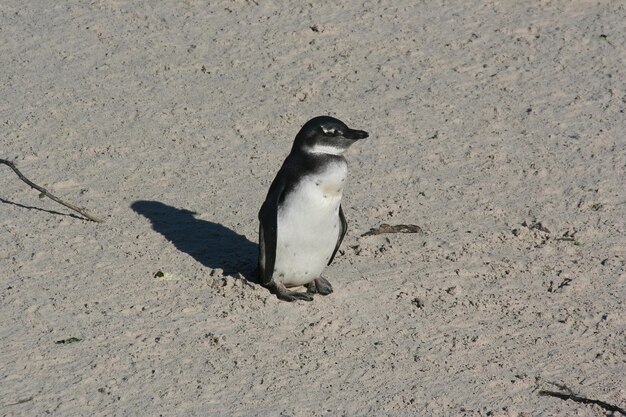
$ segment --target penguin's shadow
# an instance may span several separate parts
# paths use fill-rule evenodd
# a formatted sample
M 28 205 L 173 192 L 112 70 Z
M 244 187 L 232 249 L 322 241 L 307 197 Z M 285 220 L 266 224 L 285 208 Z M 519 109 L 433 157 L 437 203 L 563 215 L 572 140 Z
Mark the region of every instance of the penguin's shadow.
M 143 200 L 132 203 L 131 207 L 134 211 L 150 220 L 153 229 L 167 239 L 179 250 L 190 255 L 204 266 L 213 269 L 221 268 L 225 275 L 235 276 L 239 273 L 250 282 L 256 282 L 254 271 L 257 255 L 258 245 L 245 237 L 218 223 L 195 218 L 195 212 L 170 206 L 160 202 Z

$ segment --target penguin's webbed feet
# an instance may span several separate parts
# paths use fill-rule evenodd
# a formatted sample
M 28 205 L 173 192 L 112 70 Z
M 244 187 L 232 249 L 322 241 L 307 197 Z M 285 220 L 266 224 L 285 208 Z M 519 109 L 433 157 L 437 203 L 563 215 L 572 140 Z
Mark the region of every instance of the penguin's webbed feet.
M 334 292 L 332 286 L 328 280 L 322 277 L 320 277 L 313 280 L 313 281 L 306 285 L 307 289 L 307 293 L 314 294 L 318 293 L 322 295 L 328 295 Z
M 300 300 L 309 301 L 313 301 L 313 297 L 311 293 L 307 292 L 306 293 L 293 291 L 289 291 L 282 283 L 272 283 L 268 285 L 268 287 L 272 293 L 276 295 L 278 299 L 285 301 L 291 302 Z

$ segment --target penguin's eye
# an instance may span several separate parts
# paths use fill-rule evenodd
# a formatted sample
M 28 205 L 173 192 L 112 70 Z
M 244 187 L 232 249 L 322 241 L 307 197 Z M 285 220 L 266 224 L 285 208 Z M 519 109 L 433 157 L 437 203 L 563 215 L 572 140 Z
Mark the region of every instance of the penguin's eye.
M 333 127 L 326 127 L 322 126 L 322 129 L 325 135 L 330 136 L 337 136 L 339 133 L 337 129 Z

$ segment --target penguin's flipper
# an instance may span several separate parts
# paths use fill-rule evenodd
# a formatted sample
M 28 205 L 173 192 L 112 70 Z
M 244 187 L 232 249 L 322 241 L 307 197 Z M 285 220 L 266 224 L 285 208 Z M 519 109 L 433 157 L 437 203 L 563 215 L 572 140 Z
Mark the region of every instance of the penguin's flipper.
M 259 212 L 259 252 L 258 263 L 259 283 L 266 286 L 272 282 L 276 256 L 277 233 L 278 213 L 278 205 L 285 188 L 283 184 L 273 184 L 268 195 Z
M 339 212 L 340 224 L 341 228 L 336 245 L 332 255 L 329 260 L 327 265 L 330 265 L 334 259 L 335 256 L 340 246 L 347 231 L 347 227 L 348 227 L 346 219 L 341 206 L 340 204 L 339 208 Z

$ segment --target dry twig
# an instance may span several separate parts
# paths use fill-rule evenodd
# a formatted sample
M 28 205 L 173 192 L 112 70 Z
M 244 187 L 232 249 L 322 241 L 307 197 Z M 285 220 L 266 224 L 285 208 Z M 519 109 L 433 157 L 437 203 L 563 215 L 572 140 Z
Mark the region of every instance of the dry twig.
M 599 400 L 591 399 L 579 396 L 572 393 L 563 393 L 554 391 L 544 390 L 540 390 L 538 394 L 541 396 L 550 396 L 558 398 L 564 400 L 569 400 L 580 403 L 587 404 L 592 404 L 597 405 L 604 409 L 613 413 L 619 413 L 626 416 L 626 410 L 623 409 L 615 405 Z
M 77 212 L 86 218 L 92 221 L 100 223 L 105 221 L 91 215 L 87 213 L 83 210 L 71 204 L 65 202 L 59 198 L 50 193 L 45 189 L 32 182 L 25 177 L 16 167 L 13 163 L 7 160 L 0 159 L 0 164 L 4 164 L 8 166 L 17 174 L 19 178 L 31 187 L 39 191 L 43 195 L 55 201 L 60 204 Z
M 377 235 L 387 233 L 422 233 L 422 229 L 416 225 L 403 225 L 405 224 L 397 225 L 391 225 L 384 223 L 377 228 L 373 228 L 369 231 L 361 235 L 362 237 L 366 236 Z

